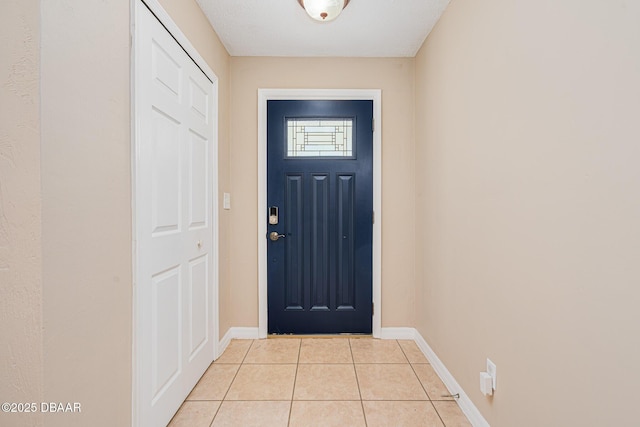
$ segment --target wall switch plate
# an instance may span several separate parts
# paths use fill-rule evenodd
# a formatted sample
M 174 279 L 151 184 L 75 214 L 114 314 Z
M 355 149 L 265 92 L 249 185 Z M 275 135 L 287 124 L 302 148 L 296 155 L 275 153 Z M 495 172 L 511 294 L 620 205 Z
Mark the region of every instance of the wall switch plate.
M 230 193 L 223 193 L 223 209 L 227 210 L 231 209 Z
M 492 378 L 492 385 L 494 390 L 496 389 L 497 377 L 497 368 L 496 366 L 491 360 L 487 358 L 487 362 L 486 371 Z

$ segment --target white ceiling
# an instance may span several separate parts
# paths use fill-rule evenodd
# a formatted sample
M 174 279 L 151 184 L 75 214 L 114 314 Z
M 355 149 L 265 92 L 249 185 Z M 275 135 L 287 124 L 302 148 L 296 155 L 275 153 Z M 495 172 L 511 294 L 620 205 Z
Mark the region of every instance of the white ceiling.
M 296 0 L 196 0 L 203 10 L 231 56 L 328 56 L 351 57 L 413 57 L 443 12 L 450 0 L 352 0 L 336 20 L 326 23 L 316 22 L 309 17 Z

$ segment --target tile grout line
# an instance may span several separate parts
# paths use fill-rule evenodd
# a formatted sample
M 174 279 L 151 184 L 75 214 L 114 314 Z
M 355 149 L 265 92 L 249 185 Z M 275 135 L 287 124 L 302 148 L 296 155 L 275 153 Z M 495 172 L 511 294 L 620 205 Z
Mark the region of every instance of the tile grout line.
M 300 339 L 299 343 L 298 354 L 296 364 L 296 368 L 294 376 L 294 381 L 291 398 L 290 404 L 290 408 L 289 413 L 287 425 L 288 427 L 290 424 L 292 411 L 294 395 L 295 395 L 295 385 L 296 387 L 298 369 L 300 362 L 301 347 L 302 343 L 302 339 Z
M 424 385 L 417 374 L 417 373 L 414 368 L 413 363 L 410 362 L 402 345 L 396 340 L 401 349 L 401 350 L 409 362 L 409 364 L 417 379 L 425 393 L 428 399 L 427 401 L 430 403 L 436 413 L 436 414 L 440 420 L 443 426 L 444 427 L 446 427 L 444 421 L 440 415 Z
M 442 417 L 439 413 L 433 402 L 434 401 L 430 401 L 431 404 L 435 411 L 437 415 L 444 427 L 446 427 L 446 425 Z
M 416 377 L 426 396 L 427 396 L 427 400 L 430 401 L 432 400 L 430 395 L 427 391 L 424 385 L 420 379 L 411 362 L 409 362 L 412 371 Z M 407 359 L 408 360 L 409 360 L 402 346 L 398 341 L 398 345 L 400 346 L 401 350 Z
M 209 426 L 212 427 L 215 420 L 222 406 L 225 401 L 228 394 L 245 360 L 255 341 L 256 340 L 252 340 L 250 345 L 246 351 L 240 363 L 236 372 L 233 377 L 233 378 L 228 387 L 219 405 Z
M 362 394 L 360 388 L 357 371 L 356 368 L 355 359 L 353 355 L 353 351 L 351 345 L 351 339 L 348 340 L 349 343 L 349 347 L 351 355 L 353 368 L 354 370 L 357 385 L 360 398 L 361 407 L 365 423 L 365 427 L 368 427 L 366 413 L 364 409 L 364 404 L 362 398 Z
M 398 346 L 400 348 L 401 352 L 405 358 L 405 359 L 410 366 L 411 364 L 411 362 L 409 360 L 407 355 L 399 341 L 400 340 L 396 340 L 398 339 L 394 340 Z M 416 376 L 417 378 L 417 375 Z

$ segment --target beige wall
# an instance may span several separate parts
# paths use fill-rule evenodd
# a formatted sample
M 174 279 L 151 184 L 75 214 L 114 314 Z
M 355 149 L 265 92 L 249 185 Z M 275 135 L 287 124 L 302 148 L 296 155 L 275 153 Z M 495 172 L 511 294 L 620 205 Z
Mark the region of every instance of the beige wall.
M 39 86 L 38 78 L 39 62 L 39 0 L 6 0 L 2 3 L 0 17 L 0 387 L 0 402 L 40 402 L 43 398 L 42 375 L 42 325 L 41 234 Z M 0 412 L 0 425 L 23 426 L 38 425 L 41 421 L 40 415 L 22 416 Z
M 640 286 L 640 129 L 637 122 L 640 115 L 640 7 L 637 2 L 565 1 L 544 0 L 533 2 L 453 0 L 416 58 L 416 149 L 418 328 L 493 427 L 630 425 L 636 423 L 640 376 Z M 499 386 L 493 399 L 479 393 L 478 373 L 484 369 L 486 356 L 497 364 Z
M 130 120 L 129 4 L 125 1 L 74 1 L 41 1 L 42 186 L 44 350 L 44 396 L 46 401 L 82 403 L 82 413 L 63 417 L 45 416 L 46 426 L 127 425 L 131 417 L 131 358 L 132 314 L 130 136 Z
M 257 92 L 258 88 L 309 88 L 382 89 L 382 148 L 383 251 L 382 280 L 382 325 L 386 327 L 411 325 L 414 290 L 414 267 L 413 246 L 414 242 L 413 127 L 413 59 L 295 58 L 259 58 L 231 57 L 231 158 L 231 182 L 233 215 L 231 219 L 231 272 L 230 325 L 254 327 L 258 326 L 257 195 L 258 188 L 257 165 Z

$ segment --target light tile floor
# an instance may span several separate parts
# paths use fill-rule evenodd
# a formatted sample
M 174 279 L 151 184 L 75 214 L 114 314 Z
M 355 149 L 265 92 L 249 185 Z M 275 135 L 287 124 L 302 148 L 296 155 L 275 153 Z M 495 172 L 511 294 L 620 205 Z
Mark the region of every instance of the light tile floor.
M 174 417 L 169 426 L 207 427 L 231 426 L 235 427 L 354 426 L 436 427 L 471 426 L 453 398 L 447 397 L 448 391 L 415 343 L 409 340 L 380 340 L 365 337 L 361 338 L 278 338 L 263 340 L 233 340 L 219 359 L 210 366 Z

